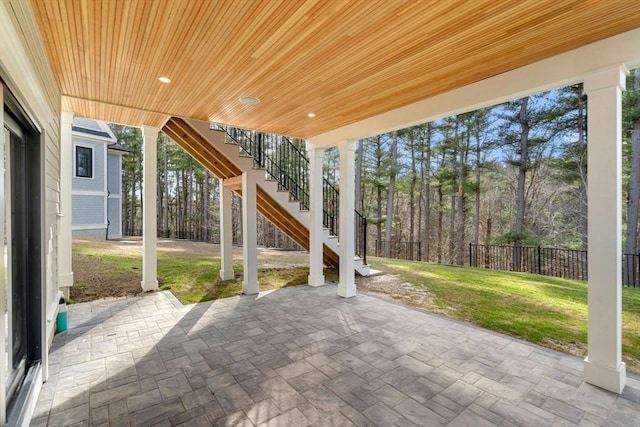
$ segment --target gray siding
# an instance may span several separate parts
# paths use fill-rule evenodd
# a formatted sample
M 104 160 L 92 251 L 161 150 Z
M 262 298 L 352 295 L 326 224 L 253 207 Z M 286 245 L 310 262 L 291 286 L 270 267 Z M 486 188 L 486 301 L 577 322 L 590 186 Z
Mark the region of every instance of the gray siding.
M 108 167 L 108 182 L 107 186 L 108 190 L 111 195 L 119 195 L 121 192 L 121 155 L 108 154 L 108 159 L 107 163 Z
M 121 230 L 121 219 L 120 198 L 108 198 L 108 219 L 109 223 L 108 230 L 109 238 L 118 238 L 122 237 Z
M 105 224 L 104 211 L 104 202 L 105 198 L 101 196 L 73 195 L 73 218 L 72 222 L 74 227 L 84 225 Z
M 74 191 L 80 190 L 83 191 L 105 191 L 105 185 L 104 173 L 105 163 L 105 144 L 103 143 L 91 141 L 75 136 L 74 135 L 73 140 L 74 169 L 72 172 L 73 176 L 72 187 Z M 93 148 L 93 178 L 79 178 L 75 176 L 75 145 L 79 145 Z
M 72 233 L 73 238 L 77 238 L 91 240 L 104 240 L 106 236 L 106 228 L 101 228 L 97 229 L 93 229 L 73 230 Z

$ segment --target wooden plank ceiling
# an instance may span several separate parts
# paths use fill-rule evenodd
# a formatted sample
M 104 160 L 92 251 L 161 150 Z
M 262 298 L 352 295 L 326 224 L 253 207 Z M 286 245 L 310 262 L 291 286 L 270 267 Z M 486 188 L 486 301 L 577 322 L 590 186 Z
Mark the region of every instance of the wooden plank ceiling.
M 638 0 L 478 0 L 469 1 L 351 0 L 166 0 L 31 0 L 61 93 L 63 108 L 84 116 L 127 124 L 161 126 L 169 116 L 181 116 L 302 137 L 310 137 L 389 110 L 639 27 L 640 7 Z M 258 105 L 244 105 L 237 100 L 246 95 L 258 97 L 261 101 Z M 171 78 L 169 85 L 157 81 L 162 75 Z

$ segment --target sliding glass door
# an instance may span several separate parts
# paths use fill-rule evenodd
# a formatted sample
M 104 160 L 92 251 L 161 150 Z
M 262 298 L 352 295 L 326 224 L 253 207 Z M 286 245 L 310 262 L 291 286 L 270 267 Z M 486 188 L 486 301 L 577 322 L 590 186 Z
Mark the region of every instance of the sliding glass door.
M 6 390 L 7 402 L 10 404 L 25 376 L 27 361 L 27 307 L 28 237 L 27 172 L 26 145 L 23 130 L 11 116 L 5 113 L 4 120 L 4 153 L 3 160 L 5 197 L 4 250 L 6 295 L 5 296 L 5 359 L 7 370 Z

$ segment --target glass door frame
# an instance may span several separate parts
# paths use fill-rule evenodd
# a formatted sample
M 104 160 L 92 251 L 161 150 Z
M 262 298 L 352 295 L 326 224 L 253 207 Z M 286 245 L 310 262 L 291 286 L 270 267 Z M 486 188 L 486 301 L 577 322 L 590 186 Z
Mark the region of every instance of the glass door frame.
M 5 127 L 12 129 L 16 126 L 22 131 L 22 145 L 20 149 L 25 170 L 21 187 L 25 212 L 22 226 L 25 241 L 22 247 L 27 263 L 20 266 L 24 273 L 21 279 L 24 283 L 24 316 L 26 320 L 20 335 L 24 341 L 24 361 L 14 370 L 12 365 L 8 365 L 7 351 L 13 352 L 13 348 L 7 348 L 5 341 L 9 322 L 4 315 L 0 315 L 0 330 L 3 334 L 0 338 L 0 424 L 20 424 L 27 420 L 35 405 L 37 394 L 41 387 L 43 376 L 43 362 L 46 363 L 45 286 L 45 274 L 47 267 L 42 263 L 46 258 L 43 252 L 45 239 L 43 232 L 45 223 L 44 142 L 42 130 L 33 120 L 7 86 L 0 69 L 0 103 L 4 107 L 0 116 L 0 161 L 11 163 L 10 149 L 11 141 L 6 140 Z M 6 194 L 8 173 L 1 170 L 0 177 L 0 241 L 4 250 L 5 232 L 9 239 L 18 238 L 12 231 L 12 219 L 5 209 L 6 202 L 11 200 L 11 194 Z M 5 297 L 11 290 L 6 278 L 15 276 L 14 271 L 7 277 L 7 267 L 12 268 L 13 263 L 2 254 L 0 258 L 0 313 L 8 312 Z M 11 244 L 12 240 L 7 240 L 7 249 L 12 252 Z
M 5 220 L 4 227 L 5 235 L 4 248 L 5 254 L 4 258 L 6 275 L 4 279 L 6 292 L 5 323 L 5 361 L 7 369 L 7 376 L 5 386 L 5 390 L 8 402 L 12 399 L 26 374 L 26 350 L 15 368 L 14 353 L 13 348 L 14 338 L 13 315 L 12 308 L 14 307 L 12 287 L 13 283 L 12 269 L 14 253 L 11 249 L 13 240 L 12 215 L 13 206 L 12 201 L 13 175 L 11 139 L 13 135 L 24 142 L 25 136 L 20 125 L 6 112 L 4 112 L 4 124 L 3 128 L 4 140 L 4 178 Z

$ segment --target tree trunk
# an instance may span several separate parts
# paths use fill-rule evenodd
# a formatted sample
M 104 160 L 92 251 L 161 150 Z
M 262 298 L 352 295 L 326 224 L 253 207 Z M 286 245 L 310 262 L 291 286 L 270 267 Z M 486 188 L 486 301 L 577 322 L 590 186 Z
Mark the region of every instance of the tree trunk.
M 438 237 L 437 260 L 437 263 L 440 264 L 442 263 L 443 235 L 443 214 L 444 206 L 443 193 L 441 184 L 438 184 L 437 190 L 438 198 L 438 227 L 437 231 Z
M 479 244 L 480 223 L 480 203 L 481 195 L 480 180 L 481 176 L 480 172 L 481 162 L 481 154 L 480 131 L 479 127 L 476 123 L 475 130 L 474 128 L 476 143 L 475 152 L 476 156 L 475 187 L 475 202 L 474 225 L 474 244 L 477 245 Z
M 581 83 L 577 86 L 578 112 L 578 121 L 577 125 L 578 135 L 579 152 L 576 161 L 580 181 L 579 186 L 580 208 L 580 224 L 581 244 L 582 250 L 588 251 L 588 211 L 587 178 L 587 158 L 588 154 L 587 149 L 585 122 L 585 111 L 586 107 L 583 95 L 583 84 Z
M 364 146 L 364 140 L 359 140 L 358 143 L 356 153 L 355 185 L 355 210 L 362 213 L 363 209 L 362 200 L 362 172 L 363 168 Z
M 136 174 L 134 169 L 131 175 L 131 192 L 130 196 L 129 223 L 129 229 L 130 235 L 134 235 L 135 225 L 134 221 L 135 217 L 136 197 Z M 134 165 L 136 161 L 135 153 L 133 153 L 133 159 Z
M 182 197 L 183 190 L 181 187 L 183 180 L 184 171 L 182 170 L 176 172 L 176 238 L 183 238 L 184 232 L 184 221 L 183 214 L 184 210 L 183 205 L 183 195 Z
M 451 194 L 450 201 L 449 229 L 448 238 L 449 248 L 447 259 L 449 263 L 454 264 L 455 244 L 456 244 L 455 235 L 456 213 L 456 193 L 452 192 Z M 452 187 L 455 188 L 455 185 Z
M 410 135 L 410 141 L 411 167 L 411 175 L 409 195 L 409 203 L 410 213 L 409 217 L 410 221 L 409 232 L 409 241 L 413 243 L 415 238 L 415 195 L 418 176 L 417 173 L 416 163 L 415 142 L 414 131 L 412 131 Z
M 430 204 L 431 200 L 430 195 L 431 161 L 431 136 L 432 126 L 429 122 L 426 129 L 425 152 L 425 156 L 423 168 L 425 171 L 423 179 L 424 193 L 424 232 L 422 240 L 423 240 L 423 257 L 426 261 L 430 260 Z
M 205 176 L 203 185 L 202 210 L 202 240 L 206 242 L 210 240 L 209 231 L 209 206 L 210 192 L 209 185 L 210 175 L 208 170 L 205 170 Z
M 630 170 L 627 211 L 627 224 L 625 250 L 625 254 L 636 254 L 639 252 L 638 243 L 638 220 L 640 204 L 640 114 L 637 113 L 633 126 L 631 141 L 632 147 L 631 147 Z M 640 68 L 635 70 L 634 81 L 634 89 L 636 96 L 636 103 L 635 108 L 636 112 L 640 112 Z
M 466 136 L 466 141 L 463 143 L 464 138 L 460 138 L 461 145 L 460 149 L 458 167 L 458 181 L 457 204 L 456 237 L 456 265 L 464 265 L 465 244 L 464 246 L 465 230 L 465 189 L 464 189 L 466 170 L 467 151 L 470 143 L 470 133 L 467 129 Z M 457 134 L 455 139 L 458 139 Z
M 243 201 L 242 197 L 236 195 L 235 199 L 237 200 L 237 216 L 236 214 L 237 222 L 237 227 L 236 231 L 237 237 L 238 242 L 242 245 L 244 244 L 244 240 L 242 232 L 243 228 Z
M 163 223 L 164 235 L 167 239 L 169 236 L 169 183 L 168 160 L 167 145 L 168 143 L 166 135 L 163 139 L 163 167 L 164 193 L 163 218 Z
M 196 219 L 194 213 L 194 193 L 197 194 L 197 191 L 194 191 L 194 174 L 193 167 L 190 161 L 187 185 L 188 192 L 187 190 L 186 194 L 187 217 L 188 223 L 188 239 L 194 239 L 195 237 L 194 232 L 196 228 L 194 225 Z
M 523 243 L 523 237 L 525 214 L 525 192 L 526 174 L 528 166 L 528 144 L 529 130 L 527 110 L 529 97 L 524 97 L 521 101 L 519 116 L 519 122 L 521 130 L 520 135 L 520 145 L 519 149 L 520 153 L 518 169 L 517 187 L 516 194 L 516 214 L 514 244 L 513 271 L 521 271 L 521 247 Z
M 377 212 L 380 214 L 382 210 L 382 188 L 379 184 L 376 187 L 376 200 Z M 382 218 L 378 218 L 376 225 L 376 239 L 379 245 L 382 244 L 382 224 L 380 220 Z M 377 253 L 377 257 L 381 255 L 380 253 Z
M 376 208 L 378 216 L 378 220 L 376 224 L 376 239 L 379 245 L 382 244 L 382 186 L 380 182 L 376 181 Z M 381 138 L 379 135 L 376 140 L 376 171 L 380 171 L 381 167 L 381 156 L 377 154 L 381 152 Z M 380 253 L 377 253 L 377 257 L 381 255 Z
M 492 217 L 488 217 L 486 223 L 485 245 L 489 245 L 491 241 L 492 223 Z M 486 268 L 490 268 L 490 259 L 489 252 L 488 248 L 485 248 L 484 255 L 485 253 L 485 263 L 484 267 Z
M 163 197 L 164 199 L 164 192 L 163 188 L 164 182 L 162 179 L 162 173 L 156 173 L 157 197 L 156 198 L 156 213 L 158 220 L 158 228 L 160 228 L 160 224 L 162 224 L 162 219 L 163 209 L 162 209 L 164 202 Z M 161 139 L 164 141 L 164 138 Z
M 395 191 L 395 185 L 397 170 L 397 156 L 398 134 L 396 130 L 392 135 L 391 160 L 389 179 L 390 177 L 387 204 L 387 216 L 385 226 L 385 239 L 386 243 L 385 245 L 384 256 L 388 258 L 390 255 L 390 243 L 392 239 L 392 228 Z
M 525 191 L 526 175 L 528 163 L 528 144 L 529 128 L 527 120 L 527 115 L 528 97 L 522 98 L 519 116 L 519 122 L 521 127 L 520 140 L 520 155 L 518 167 L 518 171 L 516 197 L 516 210 L 515 235 L 515 239 L 514 244 L 518 245 L 522 244 L 525 213 Z

